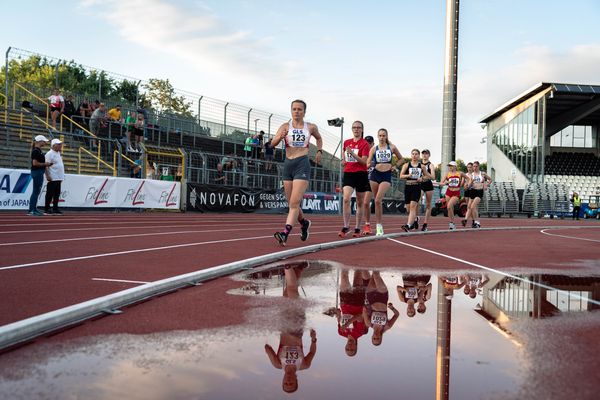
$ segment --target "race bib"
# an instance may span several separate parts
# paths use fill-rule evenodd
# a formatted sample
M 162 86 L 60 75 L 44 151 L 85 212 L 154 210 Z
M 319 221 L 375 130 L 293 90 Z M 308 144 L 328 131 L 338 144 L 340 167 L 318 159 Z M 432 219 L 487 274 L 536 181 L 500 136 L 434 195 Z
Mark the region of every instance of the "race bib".
M 340 323 L 342 325 L 344 325 L 353 318 L 353 315 L 351 314 L 341 314 Z
M 377 162 L 381 163 L 385 163 L 390 162 L 392 158 L 392 154 L 391 151 L 387 150 L 377 150 L 376 153 L 376 158 Z
M 354 156 L 352 154 L 346 153 L 346 162 L 351 163 L 357 162 L 356 158 L 354 158 Z
M 413 179 L 419 179 L 422 175 L 422 170 L 419 168 L 410 167 L 409 169 L 410 177 Z
M 306 137 L 306 135 L 302 129 L 292 129 L 291 134 L 290 147 L 305 147 Z
M 381 312 L 376 312 L 374 311 L 371 316 L 371 324 L 374 325 L 385 326 L 387 322 L 387 313 Z
M 416 287 L 411 287 L 407 289 L 405 297 L 407 298 L 405 299 L 417 299 L 418 297 L 418 291 Z
M 460 182 L 460 178 L 454 177 L 453 177 L 449 179 L 448 182 L 449 187 L 458 187 Z
M 301 359 L 301 355 L 300 348 L 296 346 L 284 346 L 282 350 L 283 352 L 283 360 L 286 366 L 287 365 L 298 365 Z

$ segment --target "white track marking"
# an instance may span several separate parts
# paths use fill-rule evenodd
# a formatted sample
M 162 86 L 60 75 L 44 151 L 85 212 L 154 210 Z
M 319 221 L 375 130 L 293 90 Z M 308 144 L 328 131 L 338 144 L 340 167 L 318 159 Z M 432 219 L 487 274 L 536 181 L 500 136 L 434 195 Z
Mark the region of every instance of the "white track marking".
M 128 283 L 143 284 L 147 284 L 151 282 L 144 281 L 124 280 L 118 279 L 98 278 L 92 278 L 93 281 L 104 281 L 111 282 Z
M 173 245 L 123 251 L 107 253 L 94 254 L 92 255 L 50 260 L 28 263 L 12 265 L 0 267 L 0 271 L 5 270 L 16 269 L 36 266 L 50 264 L 63 263 L 67 262 L 106 257 L 156 251 L 205 245 L 240 241 L 264 239 L 267 238 L 273 238 L 272 234 L 267 236 L 259 236 L 230 239 L 217 240 Z M 337 231 L 311 232 L 311 235 L 328 234 L 336 234 Z M 394 229 L 389 229 L 398 231 L 402 228 L 398 228 Z M 299 236 L 299 234 L 293 234 L 290 236 Z
M 600 301 L 595 300 L 578 295 L 540 283 L 536 282 L 492 268 L 488 267 L 462 259 L 432 250 L 400 241 L 395 239 L 388 238 L 387 240 L 409 247 L 435 255 L 453 260 L 465 264 L 499 274 L 519 280 L 525 283 L 534 285 L 543 288 L 557 291 L 566 295 L 580 300 L 584 300 L 597 305 L 600 305 Z
M 554 234 L 546 232 L 547 230 L 560 229 L 565 229 L 567 228 L 562 228 L 556 227 L 558 228 L 554 228 L 544 229 L 540 231 L 543 234 L 550 236 L 565 238 L 577 240 L 590 241 L 595 242 L 599 242 L 600 244 L 600 240 L 594 239 L 583 238 L 568 236 L 564 235 Z

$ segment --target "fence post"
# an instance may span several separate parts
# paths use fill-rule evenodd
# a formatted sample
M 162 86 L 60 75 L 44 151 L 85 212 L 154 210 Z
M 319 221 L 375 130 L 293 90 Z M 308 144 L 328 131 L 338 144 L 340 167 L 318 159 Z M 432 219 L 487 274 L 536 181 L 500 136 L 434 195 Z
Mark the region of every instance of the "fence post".
M 8 68 L 8 59 L 11 48 L 9 46 L 5 54 L 5 87 L 6 105 L 7 111 L 9 106 L 8 100 L 9 92 Z M 14 103 L 15 99 L 13 97 L 13 105 Z
M 222 142 L 222 155 L 226 154 L 225 153 L 225 142 L 227 123 L 227 108 L 229 104 L 229 102 L 227 102 L 224 108 L 224 113 L 223 130 L 222 137 L 223 135 Z

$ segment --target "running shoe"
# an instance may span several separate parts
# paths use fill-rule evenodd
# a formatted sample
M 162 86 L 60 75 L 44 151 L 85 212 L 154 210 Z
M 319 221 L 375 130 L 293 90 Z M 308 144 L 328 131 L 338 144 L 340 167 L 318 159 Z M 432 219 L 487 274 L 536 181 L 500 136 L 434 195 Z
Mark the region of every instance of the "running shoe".
M 51 215 L 54 213 L 50 210 L 45 210 L 43 213 L 43 215 Z
M 339 233 L 338 232 L 338 236 L 341 238 L 344 238 L 346 236 L 350 229 L 347 227 L 343 227 Z
M 479 222 L 478 221 L 474 221 L 472 225 L 472 228 L 478 229 L 476 228 L 481 228 L 481 226 Z
M 466 227 L 468 220 L 466 219 L 462 219 L 461 222 L 462 226 L 465 227 Z
M 405 232 L 409 232 L 411 228 L 408 224 L 406 224 L 402 226 L 402 228 Z
M 365 236 L 369 235 L 373 232 L 371 232 L 371 228 L 370 224 L 365 224 L 362 231 L 362 235 Z
M 428 231 L 428 227 L 427 225 L 429 224 L 425 223 L 422 225 L 421 231 Z
M 36 210 L 32 212 L 32 215 L 35 216 L 41 216 L 45 215 L 37 210 Z
M 361 230 L 359 228 L 355 228 L 353 233 L 352 236 L 352 237 L 357 238 L 361 236 Z
M 309 229 L 311 225 L 311 221 L 307 219 L 304 219 L 301 228 L 301 241 L 306 241 L 309 237 Z
M 53 210 L 52 213 L 54 215 L 63 215 L 63 212 L 59 210 Z
M 287 241 L 288 235 L 283 232 L 275 232 L 274 235 L 275 239 L 278 241 L 279 245 L 285 247 Z
M 455 230 L 456 228 L 455 224 L 452 222 L 450 222 L 449 225 L 449 230 Z
M 413 229 L 417 230 L 419 227 L 419 218 L 418 215 L 413 223 L 412 229 Z
M 384 232 L 382 224 L 377 224 L 376 227 L 376 236 L 381 236 L 385 233 Z

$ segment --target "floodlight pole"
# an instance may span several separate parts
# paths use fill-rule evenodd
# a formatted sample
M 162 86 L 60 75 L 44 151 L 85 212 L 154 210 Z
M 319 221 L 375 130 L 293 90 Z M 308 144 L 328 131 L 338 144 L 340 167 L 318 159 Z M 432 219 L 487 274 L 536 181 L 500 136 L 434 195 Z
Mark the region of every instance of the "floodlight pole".
M 9 46 L 5 54 L 5 94 L 6 106 L 8 110 L 8 101 L 9 89 L 8 70 L 8 59 L 11 48 Z
M 442 152 L 442 157 L 441 176 L 444 177 L 448 170 L 448 162 L 455 160 L 456 152 L 456 114 L 457 92 L 458 41 L 459 27 L 459 4 L 460 0 L 446 0 L 446 22 L 445 45 L 444 87 L 443 100 Z

